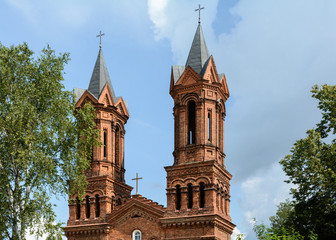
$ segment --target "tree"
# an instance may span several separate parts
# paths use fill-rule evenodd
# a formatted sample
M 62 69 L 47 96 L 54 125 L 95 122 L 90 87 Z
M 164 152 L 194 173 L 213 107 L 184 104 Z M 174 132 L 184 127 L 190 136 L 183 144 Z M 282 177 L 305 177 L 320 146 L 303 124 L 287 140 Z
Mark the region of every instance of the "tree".
M 292 183 L 296 186 L 290 190 L 294 200 L 289 200 L 279 205 L 275 216 L 270 217 L 270 227 L 263 224 L 255 224 L 254 229 L 259 239 L 295 239 L 316 239 L 327 240 L 336 238 L 336 141 L 335 137 L 336 131 L 336 86 L 332 86 L 324 85 L 319 88 L 316 84 L 312 89 L 313 97 L 318 100 L 318 107 L 322 112 L 322 119 L 315 128 L 308 130 L 306 137 L 295 142 L 290 154 L 280 161 L 284 171 L 288 177 L 287 183 Z
M 302 240 L 305 238 L 302 236 L 292 228 L 287 229 L 283 228 L 281 231 L 281 233 L 277 233 L 273 231 L 275 230 L 271 228 L 262 223 L 259 224 L 255 221 L 253 228 L 253 229 L 257 236 L 259 240 Z M 313 238 L 311 238 L 311 240 L 316 240 Z
M 23 240 L 28 231 L 38 235 L 45 233 L 55 236 L 59 224 L 55 224 L 55 217 L 50 200 L 50 196 L 72 194 L 76 191 L 83 196 L 87 184 L 84 172 L 90 165 L 90 159 L 93 145 L 99 145 L 98 137 L 99 133 L 95 126 L 95 111 L 89 103 L 82 109 L 74 109 L 74 97 L 72 93 L 64 90 L 63 77 L 64 65 L 69 61 L 69 53 L 57 55 L 49 46 L 43 49 L 39 57 L 34 58 L 34 54 L 25 43 L 17 46 L 6 47 L 0 44 L 0 239 Z
M 291 189 L 294 207 L 293 222 L 293 227 L 304 236 L 307 238 L 307 234 L 312 231 L 318 235 L 318 239 L 336 239 L 336 141 L 335 137 L 336 131 L 336 86 L 323 85 L 321 88 L 316 85 L 312 88 L 313 97 L 319 101 L 318 107 L 322 112 L 322 121 L 318 123 L 316 128 L 308 130 L 306 138 L 297 141 L 291 150 L 291 154 L 287 155 L 280 163 L 283 167 L 283 169 L 289 178 L 287 182 L 295 184 L 295 188 Z
M 279 204 L 275 216 L 271 216 L 269 219 L 271 224 L 270 225 L 270 229 L 272 229 L 272 232 L 280 236 L 285 234 L 286 229 L 292 229 L 293 227 L 293 222 L 294 206 L 293 202 L 288 199 L 284 202 Z

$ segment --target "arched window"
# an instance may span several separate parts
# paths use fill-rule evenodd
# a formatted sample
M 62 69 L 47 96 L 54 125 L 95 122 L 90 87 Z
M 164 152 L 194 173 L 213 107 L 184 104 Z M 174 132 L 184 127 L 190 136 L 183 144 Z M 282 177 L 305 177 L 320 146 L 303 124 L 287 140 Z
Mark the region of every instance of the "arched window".
M 76 219 L 80 219 L 80 214 L 81 208 L 80 210 L 81 205 L 80 207 L 80 201 L 78 197 L 76 199 Z
M 96 196 L 95 194 L 95 208 L 96 206 L 95 213 L 96 217 L 99 217 L 100 215 L 100 201 L 98 193 Z
M 174 137 L 175 143 L 174 141 L 175 147 L 175 149 L 179 147 L 179 132 L 178 121 L 179 123 L 178 115 L 174 116 Z
M 223 205 L 224 212 L 227 216 L 228 214 L 227 203 L 228 199 L 227 201 L 228 195 L 226 191 L 224 193 L 224 201 L 223 203 L 224 207 Z
M 134 230 L 132 234 L 132 239 L 135 240 L 141 240 L 141 231 L 139 230 Z
M 181 208 L 181 190 L 180 185 L 176 185 L 176 203 L 175 201 L 176 206 L 176 210 L 180 210 Z
M 219 148 L 222 152 L 223 150 L 224 145 L 223 142 L 224 132 L 223 128 L 224 130 L 223 126 L 224 128 L 223 123 L 224 125 L 223 113 L 220 113 L 219 116 L 219 123 L 218 121 L 219 128 L 219 132 L 218 136 L 219 140 Z
M 200 208 L 204 208 L 205 202 L 205 190 L 204 192 L 205 187 L 203 182 L 201 182 L 199 188 L 199 206 Z
M 86 196 L 85 200 L 86 198 L 86 218 L 90 218 L 90 201 L 89 196 Z
M 208 134 L 207 132 L 208 136 L 208 141 L 211 142 L 211 134 L 212 130 L 211 117 L 211 113 L 209 110 L 208 115 Z
M 219 206 L 220 202 L 220 192 L 218 184 L 216 186 L 216 191 L 217 189 L 216 193 L 217 191 L 216 201 L 216 205 L 218 210 L 220 210 L 220 204 Z
M 113 196 L 111 202 L 111 211 L 115 210 L 114 209 L 115 200 Z
M 223 190 L 221 187 L 220 192 L 220 209 L 222 213 L 223 211 L 223 201 L 224 199 L 223 194 Z
M 195 123 L 196 114 L 195 116 L 196 110 L 196 106 L 194 101 L 190 101 L 188 104 L 188 144 L 194 144 L 196 140 L 195 132 L 195 128 L 196 122 Z
M 193 206 L 193 196 L 192 185 L 190 182 L 187 186 L 188 200 L 188 209 L 191 209 Z
M 119 162 L 119 152 L 120 136 L 120 130 L 118 125 L 117 124 L 115 131 L 115 164 L 117 164 L 118 166 Z
M 107 130 L 104 130 L 103 137 L 103 142 L 104 146 L 103 144 L 104 150 L 104 156 L 106 159 L 107 155 Z
M 94 147 L 92 147 L 92 156 L 90 157 L 92 157 L 91 161 L 95 160 L 94 159 Z
M 117 200 L 117 204 L 118 206 L 122 204 L 121 198 L 118 198 Z

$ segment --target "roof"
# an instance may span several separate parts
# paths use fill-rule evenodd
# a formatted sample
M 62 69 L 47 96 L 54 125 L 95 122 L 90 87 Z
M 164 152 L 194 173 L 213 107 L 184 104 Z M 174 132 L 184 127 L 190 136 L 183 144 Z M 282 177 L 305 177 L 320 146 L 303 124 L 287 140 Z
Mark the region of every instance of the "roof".
M 220 73 L 222 74 L 218 74 L 219 82 L 221 80 L 224 75 L 224 73 Z
M 84 93 L 86 90 L 84 89 L 78 88 L 74 88 L 73 91 L 75 98 L 75 103 L 79 102 L 78 101 Z
M 122 220 L 122 216 L 124 215 L 132 209 L 141 207 L 142 211 L 148 211 L 155 215 L 159 218 L 163 217 L 164 211 L 165 213 L 166 208 L 156 202 L 154 202 L 150 199 L 147 199 L 147 198 L 140 195 L 132 195 L 132 198 L 128 198 L 125 202 L 118 206 L 116 206 L 115 210 L 114 208 L 107 218 L 107 222 L 113 222 Z M 134 211 L 132 211 L 135 215 Z
M 175 65 L 172 66 L 172 71 L 174 82 L 174 86 L 179 79 L 183 73 L 185 69 L 185 66 Z
M 201 25 L 199 22 L 192 44 L 187 60 L 185 67 L 189 66 L 193 68 L 196 72 L 200 74 L 202 70 L 204 65 L 209 58 L 209 54 L 205 41 Z
M 101 92 L 106 84 L 108 84 L 111 91 L 112 97 L 115 102 L 115 98 L 116 99 L 112 84 L 110 78 L 105 62 L 101 48 L 100 47 L 99 51 L 95 65 L 93 71 L 89 85 L 88 90 L 92 95 L 98 99 L 99 99 Z

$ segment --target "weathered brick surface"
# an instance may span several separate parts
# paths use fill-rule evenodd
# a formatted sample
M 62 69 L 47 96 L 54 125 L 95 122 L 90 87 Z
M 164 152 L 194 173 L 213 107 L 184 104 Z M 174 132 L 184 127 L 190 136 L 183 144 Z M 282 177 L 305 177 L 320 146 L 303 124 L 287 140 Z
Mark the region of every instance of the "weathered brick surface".
M 69 240 L 81 239 L 120 240 L 132 239 L 132 234 L 136 229 L 141 231 L 143 240 L 203 239 L 216 240 L 220 239 L 229 240 L 235 225 L 231 222 L 230 211 L 230 186 L 231 174 L 225 169 L 224 136 L 225 103 L 229 95 L 225 78 L 219 79 L 212 56 L 203 78 L 192 69 L 188 67 L 177 82 L 172 85 L 170 93 L 174 101 L 174 162 L 172 166 L 165 167 L 167 174 L 167 208 L 139 195 L 130 196 L 132 188 L 125 183 L 124 176 L 124 125 L 128 118 L 128 113 L 121 103 L 112 103 L 106 100 L 111 98 L 106 90 L 107 97 L 103 97 L 97 102 L 93 102 L 97 112 L 97 124 L 103 136 L 107 131 L 107 150 L 105 158 L 103 147 L 94 149 L 92 168 L 85 173 L 89 182 L 87 189 L 90 203 L 90 217 L 86 219 L 86 199 L 81 204 L 81 219 L 76 218 L 77 205 L 75 201 L 70 201 L 68 226 L 64 228 L 66 235 Z M 195 104 L 195 143 L 189 143 L 188 135 L 189 113 L 188 105 L 192 100 Z M 99 195 L 100 217 L 96 216 L 96 196 Z M 180 188 L 180 209 L 176 209 L 178 184 Z M 201 197 L 204 191 L 204 206 L 201 205 Z M 189 197 L 192 197 L 192 207 L 188 206 Z M 80 102 L 85 100 L 85 95 L 76 105 L 80 107 Z

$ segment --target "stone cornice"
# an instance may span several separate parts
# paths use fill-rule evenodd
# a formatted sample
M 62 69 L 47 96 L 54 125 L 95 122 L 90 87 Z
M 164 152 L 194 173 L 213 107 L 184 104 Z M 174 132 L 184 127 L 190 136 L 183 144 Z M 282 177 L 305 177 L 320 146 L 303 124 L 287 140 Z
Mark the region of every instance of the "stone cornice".
M 103 175 L 105 176 L 97 176 L 91 177 L 87 177 L 88 182 L 106 181 L 113 183 L 123 188 L 125 188 L 130 191 L 134 188 L 126 184 L 116 180 L 107 175 Z
M 232 223 L 227 219 L 217 214 L 206 214 L 204 215 L 185 216 L 181 217 L 168 217 L 162 218 L 160 219 L 161 223 L 164 228 L 175 227 L 196 226 L 205 226 L 207 225 L 212 226 L 216 226 L 223 229 L 231 234 L 235 226 L 233 223 Z
M 110 229 L 109 225 L 106 223 L 101 223 L 97 224 L 93 224 L 77 225 L 67 226 L 63 228 L 64 231 L 66 236 L 77 236 L 84 235 L 84 236 L 88 235 L 107 234 L 109 233 Z
M 171 93 L 172 98 L 175 99 L 179 94 L 183 94 L 183 93 L 187 94 L 189 92 L 195 92 L 195 90 L 210 89 L 208 90 L 218 91 L 225 102 L 228 98 L 229 97 L 224 91 L 222 88 L 222 84 L 218 83 L 208 83 L 207 80 L 202 80 L 204 81 L 198 81 L 197 83 L 190 85 L 185 86 L 181 85 L 179 85 L 175 86 Z

